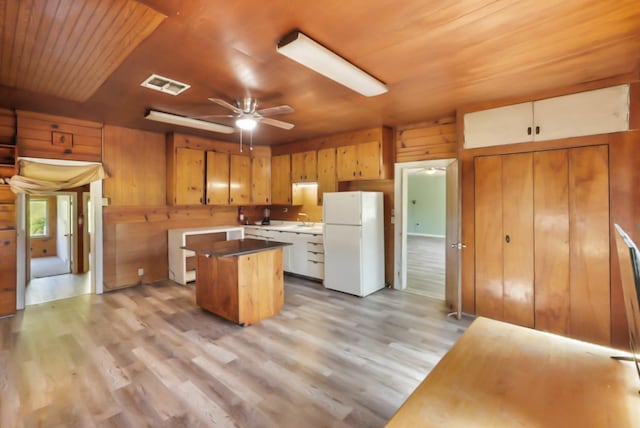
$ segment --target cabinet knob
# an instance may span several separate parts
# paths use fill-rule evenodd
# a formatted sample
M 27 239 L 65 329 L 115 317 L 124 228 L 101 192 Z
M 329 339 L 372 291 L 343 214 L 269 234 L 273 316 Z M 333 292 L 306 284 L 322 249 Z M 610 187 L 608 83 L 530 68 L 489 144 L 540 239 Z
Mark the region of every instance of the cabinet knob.
M 203 198 L 201 198 L 199 199 L 200 203 L 203 203 Z
M 527 130 L 527 135 L 531 135 L 532 133 L 532 127 L 528 127 Z
M 541 127 L 537 126 L 535 128 L 535 134 L 538 135 L 540 134 L 540 128 Z
M 505 241 L 506 243 L 510 243 L 510 236 L 507 234 L 505 237 Z

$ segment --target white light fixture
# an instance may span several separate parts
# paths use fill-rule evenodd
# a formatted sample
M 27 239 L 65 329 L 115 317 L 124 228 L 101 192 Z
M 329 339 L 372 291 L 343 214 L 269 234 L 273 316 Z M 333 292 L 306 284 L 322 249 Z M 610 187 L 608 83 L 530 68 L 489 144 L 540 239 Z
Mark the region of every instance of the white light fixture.
M 153 110 L 149 110 L 149 112 L 145 115 L 145 119 L 147 119 L 159 122 L 187 127 L 221 133 L 230 134 L 234 132 L 234 128 L 230 126 L 200 120 L 187 117 L 170 114 Z
M 300 32 L 296 30 L 282 38 L 277 45 L 277 52 L 288 57 L 293 60 L 367 97 L 379 95 L 388 92 L 385 84 Z
M 257 124 L 257 122 L 254 118 L 241 116 L 235 122 L 236 126 L 242 130 L 252 131 L 252 130 L 256 128 Z

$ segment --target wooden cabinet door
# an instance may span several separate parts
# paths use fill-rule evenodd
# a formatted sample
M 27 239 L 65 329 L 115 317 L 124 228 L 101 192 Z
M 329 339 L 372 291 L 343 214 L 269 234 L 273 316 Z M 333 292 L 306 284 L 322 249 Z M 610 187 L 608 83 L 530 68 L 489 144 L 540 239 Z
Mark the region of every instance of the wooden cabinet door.
M 271 162 L 270 158 L 264 157 L 256 157 L 252 159 L 252 172 L 251 176 L 252 196 L 251 194 L 252 203 L 260 205 L 271 203 Z
M 317 168 L 316 151 L 307 151 L 305 152 L 292 153 L 291 158 L 291 178 L 292 182 L 315 182 L 317 179 Z
M 205 169 L 204 152 L 201 150 L 179 147 L 176 151 L 175 166 L 176 170 L 175 197 L 175 205 L 195 205 L 203 203 L 204 191 Z
M 528 327 L 534 327 L 534 229 L 533 188 L 533 157 L 532 153 L 504 155 L 502 161 L 502 219 L 503 237 L 502 241 L 503 249 L 503 287 L 504 321 Z
M 215 152 L 207 152 L 206 173 L 206 203 L 213 205 L 225 205 L 229 203 L 229 156 L 227 153 Z
M 348 181 L 355 180 L 357 176 L 357 149 L 355 145 L 346 146 L 338 147 L 336 160 L 337 164 L 337 173 L 338 181 Z
M 317 162 L 318 176 L 318 182 L 317 195 L 318 205 L 322 205 L 323 201 L 323 192 L 337 192 L 336 159 L 336 148 L 320 149 L 317 154 L 318 158 Z
M 251 159 L 249 156 L 237 155 L 230 155 L 230 198 L 229 200 L 231 205 L 248 205 L 251 201 Z
M 609 192 L 608 146 L 593 146 L 569 149 L 569 168 L 570 266 L 571 336 L 582 340 L 609 345 L 611 340 L 610 282 Z
M 570 255 L 569 232 L 568 178 L 569 174 L 568 150 L 552 150 L 534 153 L 534 230 L 535 248 L 534 252 L 535 268 L 535 324 L 537 329 L 564 335 L 569 335 L 571 303 L 569 293 L 569 259 Z
M 0 230 L 0 316 L 12 314 L 16 312 L 16 232 L 12 229 Z
M 476 304 L 476 311 L 478 315 L 500 320 L 504 318 L 503 289 L 503 261 L 504 257 L 502 212 L 503 208 L 502 181 L 502 158 L 499 156 L 475 157 L 475 232 Z
M 381 159 L 380 152 L 380 143 L 376 141 L 372 142 L 357 144 L 357 179 L 375 179 L 379 178 L 381 173 L 380 166 Z
M 291 159 L 290 155 L 280 155 L 271 157 L 271 198 L 272 204 L 281 205 L 290 205 L 291 203 L 292 188 L 291 177 Z

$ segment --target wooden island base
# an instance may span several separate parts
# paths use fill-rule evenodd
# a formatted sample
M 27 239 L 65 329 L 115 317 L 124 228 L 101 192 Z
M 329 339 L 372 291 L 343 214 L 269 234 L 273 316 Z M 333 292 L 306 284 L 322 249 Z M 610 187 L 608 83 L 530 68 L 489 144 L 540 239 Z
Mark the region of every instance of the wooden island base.
M 278 314 L 284 302 L 282 247 L 253 252 L 248 254 L 225 256 L 216 256 L 205 253 L 197 253 L 196 282 L 196 304 L 206 310 L 233 322 L 244 326 L 249 325 Z

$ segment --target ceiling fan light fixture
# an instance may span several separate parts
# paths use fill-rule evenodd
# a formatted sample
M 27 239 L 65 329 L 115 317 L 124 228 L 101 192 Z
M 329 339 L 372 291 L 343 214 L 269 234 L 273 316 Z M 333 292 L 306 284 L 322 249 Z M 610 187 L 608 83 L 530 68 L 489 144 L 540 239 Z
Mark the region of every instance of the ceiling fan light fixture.
M 239 117 L 235 122 L 236 126 L 242 130 L 251 131 L 256 128 L 257 124 L 257 122 L 254 118 L 248 117 Z
M 387 92 L 388 90 L 385 84 L 333 52 L 297 30 L 295 30 L 282 38 L 278 43 L 276 48 L 277 52 L 311 69 L 316 72 L 345 86 L 367 97 L 379 95 Z
M 230 126 L 215 123 L 191 118 L 153 110 L 149 110 L 144 117 L 149 120 L 170 124 L 220 133 L 230 134 L 234 132 L 234 128 Z

